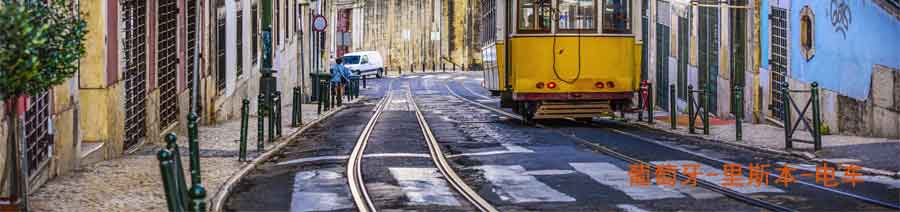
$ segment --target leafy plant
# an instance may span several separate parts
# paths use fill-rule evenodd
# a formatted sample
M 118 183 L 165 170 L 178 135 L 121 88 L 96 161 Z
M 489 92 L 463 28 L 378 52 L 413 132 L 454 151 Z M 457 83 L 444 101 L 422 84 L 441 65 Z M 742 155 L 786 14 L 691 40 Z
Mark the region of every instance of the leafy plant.
M 83 14 L 77 11 L 73 1 L 63 0 L 53 0 L 49 3 L 39 0 L 1 0 L 0 5 L 0 48 L 0 100 L 7 100 L 22 95 L 33 95 L 46 90 L 53 86 L 61 83 L 72 76 L 78 69 L 78 60 L 85 54 L 84 40 L 87 33 L 86 21 L 82 18 Z

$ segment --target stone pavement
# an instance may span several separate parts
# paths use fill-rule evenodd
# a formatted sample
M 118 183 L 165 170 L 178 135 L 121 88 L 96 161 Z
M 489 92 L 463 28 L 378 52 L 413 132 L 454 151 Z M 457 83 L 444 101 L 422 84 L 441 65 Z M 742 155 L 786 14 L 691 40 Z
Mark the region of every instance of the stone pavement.
M 35 211 L 163 211 L 167 209 L 156 154 L 165 144 L 147 144 L 136 152 L 116 159 L 103 161 L 84 167 L 70 174 L 53 179 L 31 194 L 29 201 L 31 208 Z M 201 126 L 199 130 L 202 181 L 207 191 L 207 204 L 229 178 L 250 163 L 237 162 L 240 131 L 240 120 L 233 120 L 211 126 Z M 249 120 L 248 139 L 248 161 L 254 159 L 261 154 L 256 151 L 257 127 L 256 117 L 251 116 Z M 282 110 L 282 134 L 284 139 L 301 128 L 290 128 L 291 106 L 284 106 Z M 317 104 L 303 104 L 303 123 L 308 123 L 325 116 L 325 111 L 321 116 L 317 115 Z M 188 164 L 187 138 L 179 134 L 179 141 L 186 176 Z M 266 152 L 277 145 L 266 143 Z M 190 180 L 189 175 L 184 178 Z
M 814 151 L 812 144 L 794 142 L 792 151 L 785 150 L 784 128 L 766 124 L 759 124 L 743 123 L 742 128 L 742 141 L 737 141 L 735 135 L 735 127 L 734 120 L 715 120 L 711 117 L 710 135 L 703 135 L 702 126 L 698 118 L 697 125 L 702 128 L 696 130 L 697 134 L 689 134 L 688 131 L 686 114 L 678 114 L 677 129 L 671 130 L 669 112 L 659 111 L 654 114 L 656 120 L 652 126 L 644 122 L 631 122 L 644 126 L 650 127 L 668 132 L 686 136 L 695 136 L 708 140 L 717 141 L 736 146 L 776 154 L 799 156 L 805 159 L 820 162 L 826 162 L 834 164 L 853 164 L 865 167 L 860 171 L 865 173 L 900 178 L 900 160 L 897 155 L 900 151 L 900 139 L 873 138 L 839 135 L 823 135 L 822 140 L 822 150 Z M 804 140 L 812 140 L 812 136 L 805 130 L 798 129 L 793 137 Z M 636 114 L 629 114 L 625 116 L 632 120 L 636 120 Z

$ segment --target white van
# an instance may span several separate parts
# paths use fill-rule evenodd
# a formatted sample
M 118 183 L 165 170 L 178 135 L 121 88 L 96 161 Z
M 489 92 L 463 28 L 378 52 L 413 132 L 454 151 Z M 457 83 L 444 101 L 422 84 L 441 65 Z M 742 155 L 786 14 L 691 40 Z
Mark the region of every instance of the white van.
M 375 75 L 375 77 L 380 78 L 384 75 L 384 65 L 383 60 L 381 56 L 378 52 L 374 51 L 365 51 L 363 52 L 354 52 L 346 54 L 342 57 L 342 63 L 355 74 L 359 75 L 362 77 L 366 77 L 370 75 Z

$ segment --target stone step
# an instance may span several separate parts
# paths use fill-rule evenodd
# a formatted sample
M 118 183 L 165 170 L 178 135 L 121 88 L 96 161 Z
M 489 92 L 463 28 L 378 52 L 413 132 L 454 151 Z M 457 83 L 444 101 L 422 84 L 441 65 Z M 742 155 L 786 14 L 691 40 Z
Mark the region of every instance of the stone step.
M 104 152 L 105 143 L 101 142 L 83 142 L 79 151 L 79 162 L 78 166 L 82 167 L 96 163 L 104 160 Z

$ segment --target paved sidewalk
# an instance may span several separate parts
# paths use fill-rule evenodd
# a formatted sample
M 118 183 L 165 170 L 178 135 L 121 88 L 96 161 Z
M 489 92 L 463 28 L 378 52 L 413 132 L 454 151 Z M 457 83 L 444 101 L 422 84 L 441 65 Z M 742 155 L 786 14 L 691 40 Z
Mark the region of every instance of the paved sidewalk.
M 30 195 L 30 207 L 36 211 L 163 211 L 167 209 L 156 154 L 165 144 L 147 144 L 135 153 L 116 159 L 103 161 L 90 165 L 65 176 L 60 176 L 50 181 Z M 212 126 L 201 126 L 199 132 L 202 180 L 207 192 L 207 204 L 210 205 L 210 200 L 230 177 L 250 163 L 237 162 L 240 131 L 240 120 L 234 120 Z M 257 135 L 257 118 L 252 116 L 249 120 L 248 139 L 248 160 L 251 161 L 261 154 L 256 151 Z M 282 134 L 285 138 L 301 128 L 290 128 L 291 106 L 282 107 Z M 303 104 L 303 123 L 309 123 L 320 118 L 316 104 Z M 186 137 L 179 135 L 179 142 L 186 176 L 189 161 Z M 266 143 L 266 151 L 272 150 L 277 144 Z M 322 118 L 327 114 L 323 111 Z M 189 175 L 184 178 L 190 180 Z
M 655 121 L 652 127 L 645 122 L 636 122 L 636 114 L 625 115 L 634 123 L 673 133 L 688 136 L 695 136 L 709 140 L 718 141 L 737 146 L 777 154 L 798 156 L 810 160 L 821 162 L 827 162 L 835 164 L 854 164 L 864 167 L 862 171 L 874 174 L 900 178 L 900 162 L 897 155 L 900 151 L 900 140 L 892 139 L 837 135 L 826 135 L 822 137 L 822 150 L 814 151 L 812 144 L 794 142 L 792 151 L 785 150 L 784 128 L 766 124 L 759 124 L 743 123 L 742 128 L 742 141 L 736 141 L 734 120 L 711 120 L 710 135 L 703 135 L 701 122 L 696 122 L 700 129 L 696 130 L 696 134 L 689 134 L 688 131 L 686 114 L 678 114 L 678 129 L 672 131 L 670 123 L 669 113 L 664 111 L 654 113 Z M 798 129 L 793 137 L 804 140 L 813 140 L 808 131 Z

